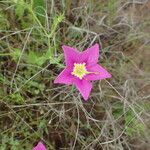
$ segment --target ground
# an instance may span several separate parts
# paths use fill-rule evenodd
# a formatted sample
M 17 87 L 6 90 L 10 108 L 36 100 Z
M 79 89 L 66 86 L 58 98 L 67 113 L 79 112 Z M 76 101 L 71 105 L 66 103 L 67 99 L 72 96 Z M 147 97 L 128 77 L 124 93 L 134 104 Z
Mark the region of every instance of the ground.
M 146 0 L 55 0 L 35 1 L 37 0 L 8 0 L 4 1 L 0 1 L 0 134 L 0 150 L 27 150 L 31 149 L 41 140 L 49 150 L 136 150 L 146 150 L 150 149 L 150 134 L 149 130 L 150 126 L 150 101 L 149 103 L 150 93 L 150 49 L 150 2 Z M 96 43 L 101 46 L 99 64 L 106 68 L 112 74 L 112 78 L 94 82 L 94 87 L 89 99 L 86 103 L 74 86 L 62 85 L 54 84 L 54 80 L 64 68 L 64 55 L 61 47 L 63 44 L 71 46 L 82 51 Z

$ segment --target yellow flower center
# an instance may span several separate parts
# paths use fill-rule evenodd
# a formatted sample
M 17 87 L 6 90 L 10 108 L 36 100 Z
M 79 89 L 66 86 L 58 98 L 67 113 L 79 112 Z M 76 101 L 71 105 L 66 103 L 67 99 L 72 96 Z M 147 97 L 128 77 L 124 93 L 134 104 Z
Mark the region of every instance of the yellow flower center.
M 82 79 L 85 75 L 89 73 L 86 69 L 86 65 L 85 67 L 86 63 L 74 63 L 74 67 L 72 72 L 70 73 L 73 75 L 79 78 L 80 79 Z

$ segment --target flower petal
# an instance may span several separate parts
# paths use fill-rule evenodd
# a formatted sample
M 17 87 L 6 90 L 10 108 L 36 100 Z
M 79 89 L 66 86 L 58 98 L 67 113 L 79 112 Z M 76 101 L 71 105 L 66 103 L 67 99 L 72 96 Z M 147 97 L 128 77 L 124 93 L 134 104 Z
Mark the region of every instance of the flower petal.
M 66 65 L 71 67 L 71 65 L 72 67 L 74 63 L 79 61 L 80 55 L 81 54 L 78 50 L 77 52 L 77 49 L 67 46 L 63 45 L 62 47 L 64 52 L 65 57 L 65 61 Z
M 71 73 L 71 69 L 69 68 L 65 68 L 58 76 L 54 81 L 54 83 L 69 84 L 67 85 L 72 84 L 73 75 L 72 77 Z
M 99 46 L 100 45 L 96 44 L 91 47 L 82 52 L 82 57 L 81 57 L 83 62 L 86 62 L 88 66 L 89 65 L 92 65 L 97 63 L 98 62 L 99 54 Z
M 46 148 L 42 142 L 39 142 L 36 147 L 33 148 L 33 150 L 46 150 Z
M 110 73 L 109 74 L 107 70 L 100 66 L 101 65 L 95 64 L 97 65 L 89 66 L 86 67 L 89 72 L 95 72 L 95 74 L 93 73 L 86 75 L 85 78 L 86 79 L 89 81 L 100 80 L 107 78 L 111 78 L 112 75 Z
M 88 98 L 92 88 L 92 83 L 89 82 L 89 81 L 82 79 L 84 80 L 76 79 L 76 81 L 74 83 L 77 88 L 81 94 L 83 96 L 84 100 L 88 100 Z

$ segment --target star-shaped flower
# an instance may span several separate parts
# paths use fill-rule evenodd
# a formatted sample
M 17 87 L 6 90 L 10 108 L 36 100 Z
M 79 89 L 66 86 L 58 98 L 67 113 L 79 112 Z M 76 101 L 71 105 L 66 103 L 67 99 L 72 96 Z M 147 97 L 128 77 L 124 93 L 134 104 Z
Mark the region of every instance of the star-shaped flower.
M 71 85 L 71 84 L 75 85 L 81 94 L 83 96 L 84 100 L 88 100 L 88 98 L 92 88 L 92 83 L 89 81 L 100 80 L 107 78 L 111 78 L 111 74 L 105 69 L 101 66 L 96 63 L 98 63 L 99 51 L 99 46 L 100 45 L 96 44 L 95 45 L 89 48 L 82 52 L 80 52 L 76 49 L 68 46 L 62 46 L 64 52 L 65 58 L 65 62 L 66 66 L 65 68 L 58 76 L 55 80 L 54 83 L 57 83 Z
M 36 147 L 33 148 L 33 150 L 46 150 L 46 148 L 42 142 L 39 142 Z

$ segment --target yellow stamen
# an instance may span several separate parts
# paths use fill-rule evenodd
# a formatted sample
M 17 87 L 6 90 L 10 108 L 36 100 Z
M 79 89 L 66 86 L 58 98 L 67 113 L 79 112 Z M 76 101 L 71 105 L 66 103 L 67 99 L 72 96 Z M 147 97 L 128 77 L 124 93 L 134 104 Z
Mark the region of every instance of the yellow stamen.
M 85 65 L 87 64 L 85 63 L 74 63 L 74 67 L 72 72 L 70 73 L 73 75 L 79 78 L 80 79 L 81 79 L 86 75 L 91 73 L 96 74 L 98 73 L 94 72 L 88 72 Z
M 87 64 L 83 63 L 74 63 L 74 65 L 73 72 L 71 74 L 79 78 L 80 79 L 82 79 L 88 72 L 86 69 L 85 65 Z

